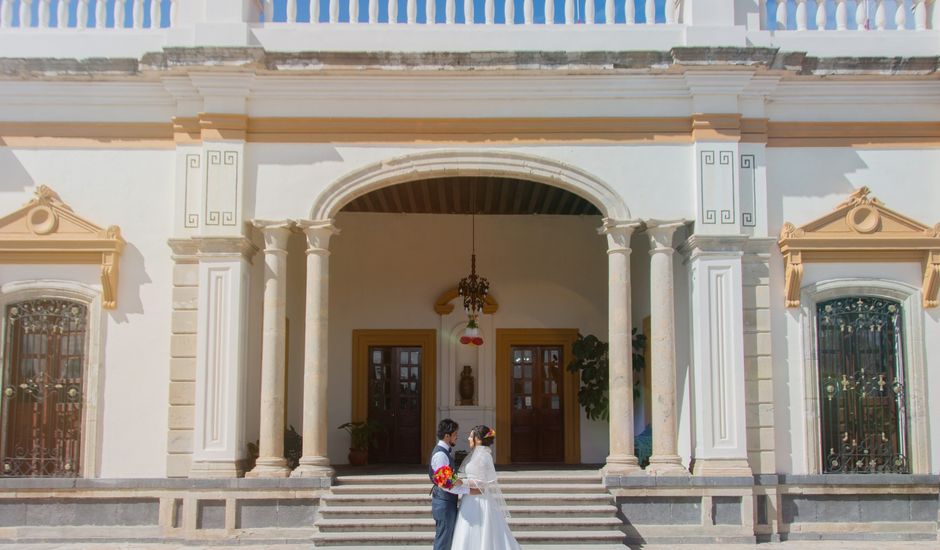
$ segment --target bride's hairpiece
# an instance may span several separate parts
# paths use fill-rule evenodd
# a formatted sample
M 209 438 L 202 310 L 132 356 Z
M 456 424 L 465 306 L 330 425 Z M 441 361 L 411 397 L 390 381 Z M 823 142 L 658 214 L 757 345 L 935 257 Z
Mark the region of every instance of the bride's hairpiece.
M 494 429 L 490 428 L 489 430 L 484 437 L 487 438 L 495 438 L 496 433 Z

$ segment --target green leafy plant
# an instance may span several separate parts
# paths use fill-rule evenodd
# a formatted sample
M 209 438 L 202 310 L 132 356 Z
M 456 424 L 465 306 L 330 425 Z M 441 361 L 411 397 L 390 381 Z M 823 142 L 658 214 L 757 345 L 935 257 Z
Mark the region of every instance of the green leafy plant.
M 284 432 L 284 457 L 287 459 L 288 467 L 292 469 L 296 468 L 302 455 L 302 437 L 291 424 Z M 259 454 L 259 441 L 247 443 L 248 451 L 248 463 L 247 468 L 249 471 L 253 469 Z
M 593 335 L 579 335 L 572 347 L 572 360 L 567 367 L 569 371 L 579 373 L 581 383 L 578 393 L 578 400 L 590 420 L 609 420 L 609 367 L 608 344 Z M 646 336 L 638 333 L 636 328 L 632 330 L 632 366 L 634 373 L 634 399 L 639 396 L 640 377 L 636 375 L 645 369 L 644 351 Z
M 372 420 L 364 422 L 348 422 L 341 425 L 336 429 L 344 429 L 349 433 L 351 440 L 350 449 L 357 450 L 368 450 L 373 437 L 382 430 L 382 425 Z

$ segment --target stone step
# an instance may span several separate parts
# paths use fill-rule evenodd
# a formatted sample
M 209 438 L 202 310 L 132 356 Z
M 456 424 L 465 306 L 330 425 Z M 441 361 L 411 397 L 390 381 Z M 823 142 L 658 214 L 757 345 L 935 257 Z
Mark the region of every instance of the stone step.
M 433 531 L 426 532 L 383 532 L 339 533 L 319 533 L 312 538 L 317 546 L 346 546 L 357 547 L 383 545 L 388 546 L 431 544 L 434 537 Z M 542 544 L 570 548 L 579 548 L 601 544 L 611 545 L 622 543 L 625 534 L 618 530 L 601 530 L 599 531 L 521 531 L 512 533 L 520 544 Z
M 323 518 L 340 519 L 363 518 L 419 518 L 430 517 L 432 507 L 428 504 L 419 506 L 404 506 L 373 508 L 361 506 L 339 506 L 329 505 L 320 507 L 318 511 Z M 618 508 L 610 503 L 601 505 L 565 506 L 538 505 L 526 506 L 509 506 L 510 514 L 514 517 L 546 517 L 555 518 L 560 516 L 565 518 L 610 517 L 616 516 Z
M 538 483 L 500 483 L 503 494 L 554 492 L 588 494 L 594 493 L 601 494 L 608 494 L 607 488 L 600 484 L 575 483 L 565 484 L 550 484 L 539 481 Z M 358 484 L 334 486 L 331 491 L 335 495 L 362 494 L 404 494 L 425 495 L 429 493 L 431 485 L 426 477 L 423 483 L 402 483 L 389 485 L 371 484 Z
M 556 506 L 568 507 L 586 505 L 612 504 L 614 500 L 612 496 L 606 493 L 504 493 L 504 497 L 508 505 L 545 505 L 549 503 Z M 324 496 L 321 502 L 322 506 L 367 506 L 371 507 L 386 506 L 414 506 L 427 505 L 430 499 L 430 495 L 396 494 L 352 494 L 340 495 L 332 494 Z
M 595 484 L 602 485 L 602 477 L 596 471 L 582 473 L 556 472 L 533 473 L 531 472 L 498 474 L 498 481 L 502 484 L 513 484 L 517 483 L 528 484 L 536 483 L 543 484 Z M 429 483 L 428 474 L 396 474 L 394 475 L 363 475 L 359 476 L 341 475 L 336 478 L 333 486 L 368 485 L 403 485 L 425 483 Z
M 334 533 L 339 532 L 354 533 L 380 531 L 385 532 L 433 532 L 435 523 L 430 516 L 423 518 L 402 518 L 370 519 L 364 522 L 359 519 L 322 519 L 316 523 L 320 533 Z M 513 533 L 520 533 L 532 531 L 600 531 L 606 529 L 618 531 L 622 523 L 615 517 L 593 518 L 571 518 L 567 517 L 562 520 L 551 518 L 525 518 L 513 517 L 508 520 Z

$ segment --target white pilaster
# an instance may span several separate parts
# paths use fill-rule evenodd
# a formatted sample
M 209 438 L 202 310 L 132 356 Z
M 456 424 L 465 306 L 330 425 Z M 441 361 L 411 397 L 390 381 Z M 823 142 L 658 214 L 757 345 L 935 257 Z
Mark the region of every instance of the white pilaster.
M 689 473 L 682 465 L 677 450 L 676 369 L 675 334 L 675 306 L 673 260 L 674 250 L 672 242 L 675 230 L 685 225 L 685 221 L 671 222 L 651 220 L 646 223 L 651 247 L 650 256 L 651 349 L 652 423 L 653 431 L 652 452 L 648 472 L 657 475 L 683 475 Z
M 685 244 L 690 255 L 693 347 L 694 454 L 692 470 L 695 475 L 751 476 L 752 472 L 748 464 L 746 439 L 742 283 L 742 248 L 746 237 L 705 237 L 695 234 Z
M 634 448 L 634 429 L 631 315 L 630 240 L 634 230 L 640 223 L 614 220 L 607 218 L 598 232 L 607 236 L 608 244 L 609 288 L 609 409 L 610 449 L 604 470 L 607 475 L 619 475 L 641 472 Z
M 332 225 L 332 220 L 298 220 L 297 224 L 304 232 L 308 240 L 307 259 L 304 365 L 303 420 L 303 448 L 299 466 L 292 472 L 292 477 L 332 477 L 333 471 L 327 456 L 327 437 L 328 433 L 327 418 L 328 364 L 327 344 L 328 340 L 329 239 L 339 231 Z
M 261 376 L 261 397 L 259 455 L 254 469 L 248 473 L 246 477 L 287 477 L 290 473 L 283 455 L 284 435 L 284 424 L 286 327 L 287 243 L 294 223 L 285 221 L 252 220 L 252 225 L 262 231 L 264 239 L 265 276 L 264 287 Z
M 249 262 L 256 249 L 246 238 L 209 237 L 194 239 L 198 245 L 199 268 L 199 306 L 197 323 L 196 383 L 193 462 L 190 477 L 237 477 L 243 473 L 246 454 L 244 413 L 246 362 L 246 313 L 249 285 Z

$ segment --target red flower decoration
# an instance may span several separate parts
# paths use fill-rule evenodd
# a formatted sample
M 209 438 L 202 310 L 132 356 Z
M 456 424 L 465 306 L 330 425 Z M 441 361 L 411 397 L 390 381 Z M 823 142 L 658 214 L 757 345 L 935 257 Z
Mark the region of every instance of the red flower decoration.
M 483 341 L 482 337 L 475 337 L 473 338 L 472 339 L 472 344 L 478 346 L 482 345 Z

